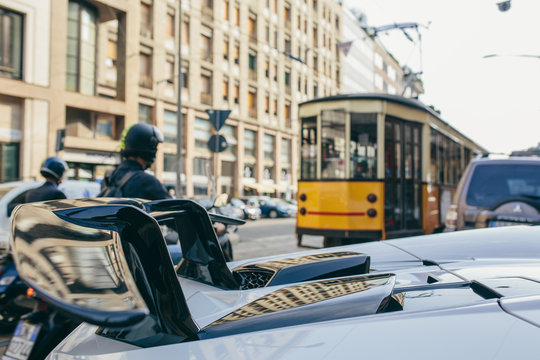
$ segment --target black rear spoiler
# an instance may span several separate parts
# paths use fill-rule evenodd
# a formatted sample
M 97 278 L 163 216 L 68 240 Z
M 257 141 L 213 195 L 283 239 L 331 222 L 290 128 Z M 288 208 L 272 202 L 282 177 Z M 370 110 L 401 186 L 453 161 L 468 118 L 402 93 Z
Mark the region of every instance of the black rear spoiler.
M 105 199 L 61 200 L 21 205 L 15 211 L 12 217 L 11 245 L 21 278 L 47 301 L 83 321 L 109 327 L 132 325 L 147 317 L 159 327 L 161 332 L 188 339 L 196 339 L 199 328 L 191 316 L 158 223 L 156 219 L 171 219 L 176 222 L 184 257 L 179 267 L 190 276 L 214 285 L 239 289 L 239 285 L 228 268 L 209 217 L 205 209 L 191 200 L 168 200 L 148 202 L 118 199 Z M 213 217 L 226 223 L 227 217 Z

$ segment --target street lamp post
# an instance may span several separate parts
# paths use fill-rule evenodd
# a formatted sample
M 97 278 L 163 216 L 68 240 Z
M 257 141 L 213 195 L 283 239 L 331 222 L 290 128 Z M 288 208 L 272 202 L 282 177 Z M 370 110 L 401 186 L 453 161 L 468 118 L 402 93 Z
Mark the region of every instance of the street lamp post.
M 180 198 L 183 197 L 182 182 L 181 178 L 182 170 L 182 147 L 183 140 L 182 111 L 181 90 L 183 85 L 182 80 L 182 51 L 181 47 L 182 15 L 182 0 L 178 0 L 179 2 L 179 8 L 178 15 L 179 19 L 178 42 L 178 55 L 177 94 L 177 160 L 176 183 L 176 198 Z

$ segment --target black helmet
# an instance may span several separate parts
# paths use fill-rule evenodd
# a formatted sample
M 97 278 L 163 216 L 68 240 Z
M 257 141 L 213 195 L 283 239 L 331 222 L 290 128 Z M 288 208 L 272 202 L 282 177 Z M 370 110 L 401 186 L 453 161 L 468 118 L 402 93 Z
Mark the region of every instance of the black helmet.
M 157 127 L 143 123 L 139 123 L 129 127 L 124 130 L 120 146 L 122 157 L 135 156 L 139 156 L 143 159 L 151 164 L 154 160 L 157 151 L 157 147 L 159 143 L 163 142 L 163 136 Z
M 64 160 L 57 157 L 49 157 L 42 163 L 40 171 L 41 175 L 45 177 L 52 177 L 58 180 L 63 177 L 64 172 L 68 169 L 68 165 Z

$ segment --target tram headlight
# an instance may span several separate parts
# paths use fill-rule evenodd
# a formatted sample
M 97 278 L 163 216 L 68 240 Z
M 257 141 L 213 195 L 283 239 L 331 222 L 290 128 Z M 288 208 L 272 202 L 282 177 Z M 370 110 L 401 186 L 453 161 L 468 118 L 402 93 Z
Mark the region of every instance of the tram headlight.
M 306 210 L 303 206 L 299 211 L 301 215 L 305 215 L 306 214 Z
M 305 193 L 302 193 L 299 197 L 300 200 L 302 201 L 306 201 L 307 197 Z
M 371 193 L 367 196 L 367 198 L 368 202 L 373 203 L 377 201 L 377 196 L 375 194 Z
M 371 208 L 367 210 L 367 215 L 372 218 L 376 216 L 377 215 L 377 211 L 375 209 Z

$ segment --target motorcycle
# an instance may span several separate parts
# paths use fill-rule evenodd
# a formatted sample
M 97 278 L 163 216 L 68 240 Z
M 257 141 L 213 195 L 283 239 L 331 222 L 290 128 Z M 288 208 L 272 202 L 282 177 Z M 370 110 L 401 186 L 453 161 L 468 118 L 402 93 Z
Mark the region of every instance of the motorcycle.
M 18 322 L 12 337 L 1 360 L 38 360 L 43 359 L 70 333 L 80 324 L 80 321 L 76 320 L 53 308 L 34 294 L 33 289 L 29 288 L 27 296 L 32 300 L 34 305 L 32 313 L 22 316 Z
M 32 311 L 35 303 L 27 296 L 28 287 L 24 283 L 19 276 L 12 257 L 9 253 L 0 260 L 0 331 L 5 332 L 12 331 L 22 316 Z

